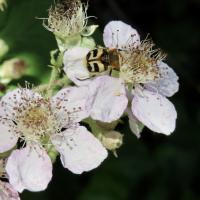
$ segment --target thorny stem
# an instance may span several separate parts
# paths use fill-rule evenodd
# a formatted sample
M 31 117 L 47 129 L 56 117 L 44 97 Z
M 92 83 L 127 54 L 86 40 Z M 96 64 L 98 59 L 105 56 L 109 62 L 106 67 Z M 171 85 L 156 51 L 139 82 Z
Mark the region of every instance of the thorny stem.
M 53 94 L 55 86 L 55 80 L 57 80 L 59 78 L 62 66 L 63 54 L 63 52 L 59 52 L 58 50 L 54 50 L 50 52 L 51 58 L 51 65 L 52 69 L 50 78 L 49 82 L 48 86 L 49 85 L 47 89 L 48 89 L 46 96 L 49 97 L 51 97 Z M 58 53 L 58 56 L 55 55 Z

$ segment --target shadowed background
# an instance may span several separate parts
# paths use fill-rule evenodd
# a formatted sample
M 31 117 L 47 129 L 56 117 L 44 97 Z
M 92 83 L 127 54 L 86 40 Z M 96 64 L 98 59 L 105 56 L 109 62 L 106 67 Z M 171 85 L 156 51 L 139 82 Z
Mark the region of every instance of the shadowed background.
M 200 1 L 196 0 L 165 0 L 161 1 L 129 0 L 90 0 L 89 15 L 95 16 L 99 17 L 92 22 L 99 24 L 100 28 L 95 35 L 96 39 L 101 43 L 102 39 L 101 32 L 106 23 L 112 20 L 121 20 L 128 23 L 137 29 L 143 40 L 148 32 L 156 44 L 168 53 L 167 63 L 174 69 L 180 78 L 180 90 L 174 97 L 169 99 L 176 105 L 178 116 L 176 131 L 172 135 L 168 137 L 154 133 L 145 128 L 139 141 L 130 131 L 127 122 L 117 128 L 124 134 L 124 144 L 118 152 L 119 158 L 115 158 L 111 153 L 109 157 L 99 168 L 80 176 L 73 174 L 61 166 L 59 158 L 54 166 L 53 179 L 45 192 L 36 193 L 24 192 L 21 196 L 23 200 L 53 200 L 57 199 L 76 200 L 165 200 L 173 199 L 179 200 L 199 200 L 200 178 L 200 95 L 199 66 L 197 65 L 199 44 L 200 28 L 198 21 L 199 17 Z M 5 12 L 0 12 L 0 38 L 2 38 L 10 45 L 10 51 L 4 58 L 4 60 L 14 57 L 19 57 L 24 59 L 28 65 L 28 75 L 19 81 L 22 83 L 27 80 L 36 84 L 47 81 L 49 70 L 49 51 L 56 48 L 55 40 L 53 35 L 42 27 L 42 21 L 34 17 L 46 17 L 48 8 L 53 1 L 47 0 L 8 0 L 8 7 Z M 38 77 L 33 79 L 32 75 Z

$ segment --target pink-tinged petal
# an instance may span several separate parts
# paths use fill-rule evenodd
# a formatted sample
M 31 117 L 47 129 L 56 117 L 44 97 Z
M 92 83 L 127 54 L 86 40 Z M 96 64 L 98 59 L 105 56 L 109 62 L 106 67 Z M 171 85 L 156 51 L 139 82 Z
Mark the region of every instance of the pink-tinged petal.
M 159 92 L 161 95 L 169 97 L 173 96 L 179 89 L 178 77 L 172 68 L 169 67 L 166 63 L 162 62 L 158 65 L 160 71 L 161 77 L 161 78 L 155 81 L 151 82 L 147 84 L 145 84 L 145 88 L 152 91 Z
M 108 76 L 101 76 L 93 80 L 89 86 L 90 93 L 91 95 L 90 102 L 92 102 L 91 105 L 90 115 L 93 119 L 98 120 L 105 122 L 111 122 L 116 120 L 120 118 L 126 108 L 128 103 L 128 98 L 127 100 L 126 93 L 124 83 L 121 79 Z
M 77 85 L 86 85 L 91 81 L 87 79 L 89 79 L 90 75 L 88 71 L 84 65 L 85 65 L 85 58 L 90 49 L 86 48 L 78 47 L 74 47 L 74 48 L 67 50 L 64 55 L 64 70 L 70 80 L 74 82 Z
M 14 190 L 14 188 L 9 183 L 0 181 L 0 200 L 20 200 L 20 198 L 18 192 Z
M 61 155 L 61 160 L 64 167 L 68 169 L 72 172 L 76 174 L 80 174 L 84 172 L 86 172 L 98 167 L 103 161 L 107 156 L 107 151 L 96 137 L 91 134 L 85 127 L 81 126 L 78 127 L 73 129 L 69 129 L 63 132 L 63 136 L 56 136 L 56 135 L 52 137 L 52 142 L 55 146 L 55 147 Z
M 73 86 L 75 87 L 70 87 L 60 90 L 52 99 L 52 108 L 56 109 L 58 116 L 65 118 L 67 117 L 70 118 L 69 121 L 75 122 L 79 122 L 83 119 L 88 117 L 89 116 L 89 112 L 87 107 L 89 95 L 88 90 L 89 89 L 85 86 L 77 87 Z M 67 119 L 66 122 L 67 124 Z
M 129 25 L 121 21 L 111 21 L 105 26 L 103 36 L 104 43 L 106 47 L 112 48 L 125 49 L 131 47 L 135 47 L 139 45 L 140 43 L 140 37 L 137 31 Z
M 134 97 L 132 101 L 132 111 L 136 118 L 153 131 L 167 135 L 170 135 L 175 129 L 177 114 L 174 106 L 168 99 L 161 95 L 147 90 L 144 90 L 140 92 L 140 94 L 137 92 Z
M 7 151 L 14 147 L 16 145 L 18 138 L 18 137 L 12 129 L 12 127 L 15 125 L 10 123 L 14 123 L 13 122 L 0 118 L 0 153 L 6 152 Z
M 52 177 L 52 164 L 50 159 L 45 150 L 41 147 L 37 145 L 31 146 L 27 145 L 25 148 L 18 150 L 14 150 L 9 157 L 6 166 L 6 171 L 9 177 L 9 181 L 12 186 L 13 186 L 15 190 L 21 192 L 25 189 L 35 192 L 44 190 L 46 189 L 48 184 Z
M 2 98 L 0 102 L 0 116 L 6 118 L 10 119 L 15 120 L 16 108 L 23 104 L 25 101 L 27 105 L 27 102 L 31 100 L 32 101 L 39 99 L 42 99 L 41 95 L 28 89 L 22 88 L 18 89 L 16 89 L 10 92 L 9 92 L 4 96 Z
M 133 114 L 130 108 L 127 108 L 126 112 L 127 112 L 129 120 L 129 126 L 131 130 L 136 136 L 138 138 L 140 138 L 142 130 L 143 130 L 144 125 L 139 121 L 138 120 Z

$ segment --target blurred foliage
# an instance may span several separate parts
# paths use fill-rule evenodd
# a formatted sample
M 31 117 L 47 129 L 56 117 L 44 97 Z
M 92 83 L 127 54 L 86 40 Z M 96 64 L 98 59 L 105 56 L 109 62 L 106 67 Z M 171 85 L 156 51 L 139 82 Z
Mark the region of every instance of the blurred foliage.
M 71 173 L 62 167 L 58 158 L 54 168 L 53 179 L 46 191 L 38 193 L 24 192 L 21 196 L 23 200 L 53 200 L 57 199 L 84 200 L 166 200 L 170 199 L 183 200 L 199 200 L 200 196 L 199 192 L 200 186 L 200 174 L 199 170 L 200 164 L 200 97 L 199 66 L 197 65 L 199 44 L 200 27 L 198 22 L 199 16 L 200 2 L 197 0 L 184 0 L 146 1 L 142 0 L 138 1 L 120 0 L 91 0 L 89 14 L 99 18 L 94 21 L 101 25 L 100 30 L 109 20 L 120 19 L 133 25 L 140 33 L 143 38 L 149 32 L 155 42 L 169 54 L 167 62 L 172 66 L 180 77 L 180 91 L 171 100 L 175 105 L 178 112 L 177 129 L 171 136 L 167 137 L 153 133 L 145 128 L 139 141 L 130 131 L 126 122 L 117 128 L 124 134 L 124 144 L 118 153 L 119 157 L 117 159 L 111 154 L 107 160 L 97 169 L 80 176 Z M 36 84 L 47 81 L 49 73 L 49 54 L 50 50 L 55 49 L 56 45 L 53 35 L 42 27 L 42 20 L 36 19 L 36 17 L 46 17 L 48 7 L 54 1 L 46 0 L 8 0 L 8 7 L 5 12 L 0 12 L 0 38 L 2 38 L 9 44 L 10 48 L 9 52 L 1 61 L 14 57 L 19 57 L 24 59 L 28 66 L 27 76 L 20 80 L 20 84 L 27 80 Z M 100 31 L 95 34 L 98 41 L 102 41 Z

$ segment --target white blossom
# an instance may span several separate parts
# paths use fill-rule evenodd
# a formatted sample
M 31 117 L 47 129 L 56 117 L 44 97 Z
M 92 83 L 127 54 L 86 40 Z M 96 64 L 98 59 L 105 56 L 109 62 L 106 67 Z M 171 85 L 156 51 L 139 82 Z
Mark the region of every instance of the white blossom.
M 104 33 L 104 42 L 107 48 L 121 48 L 124 61 L 121 62 L 119 76 L 128 84 L 133 84 L 134 88 L 131 109 L 133 114 L 128 113 L 129 117 L 129 123 L 135 123 L 133 124 L 129 124 L 134 133 L 139 137 L 140 130 L 140 126 L 139 122 L 141 122 L 153 131 L 168 135 L 174 131 L 177 114 L 173 104 L 164 97 L 167 96 L 171 96 L 178 91 L 178 78 L 173 70 L 161 61 L 166 56 L 158 49 L 153 50 L 154 44 L 151 40 L 146 39 L 140 42 L 139 36 L 136 30 L 132 28 L 128 25 L 122 22 L 116 21 L 112 21 L 105 26 Z M 119 41 L 120 37 L 120 45 L 115 44 L 113 47 L 113 41 Z M 145 84 L 145 90 L 143 89 L 141 84 Z M 152 91 L 149 91 L 151 87 Z
M 74 166 L 74 167 L 83 169 L 80 173 L 88 171 L 98 166 L 107 156 L 107 152 L 98 140 L 91 133 L 87 131 L 87 136 L 85 133 L 86 131 L 80 128 L 79 122 L 89 115 L 87 106 L 88 104 L 88 97 L 87 88 L 69 87 L 60 91 L 53 97 L 49 99 L 43 98 L 40 94 L 28 89 L 17 89 L 8 93 L 1 99 L 0 106 L 0 126 L 3 130 L 0 134 L 1 141 L 0 144 L 0 152 L 4 152 L 9 150 L 16 145 L 17 141 L 20 140 L 27 146 L 21 149 L 12 151 L 7 163 L 6 168 L 9 179 L 13 186 L 17 191 L 21 192 L 25 189 L 32 191 L 37 191 L 44 190 L 51 179 L 52 173 L 52 165 L 45 149 L 45 145 L 55 144 L 55 148 L 60 152 L 61 158 L 66 157 L 67 162 L 71 162 L 72 159 L 78 159 Z M 59 142 L 67 145 L 69 140 L 73 137 L 74 142 L 79 137 L 81 133 L 82 142 L 89 148 L 86 158 L 84 152 L 76 149 L 80 149 L 81 141 L 78 141 L 74 148 L 79 154 L 75 154 L 70 151 L 61 151 L 57 143 L 57 138 L 59 138 Z M 64 166 L 73 172 L 77 171 L 65 165 Z M 27 170 L 30 171 L 29 176 L 26 175 Z M 84 162 L 89 164 L 81 166 Z M 86 137 L 91 137 L 89 142 Z M 34 171 L 31 176 L 32 169 Z
M 80 86 L 87 85 L 91 90 L 90 95 L 94 98 L 90 114 L 93 119 L 97 119 L 106 122 L 110 122 L 119 118 L 120 118 L 125 110 L 125 101 L 118 102 L 119 95 L 112 96 L 112 94 L 116 93 L 117 83 L 121 82 L 122 83 L 118 90 L 119 91 L 125 91 L 126 86 L 127 87 L 133 86 L 133 96 L 131 91 L 129 88 L 126 96 L 132 96 L 129 100 L 132 105 L 131 109 L 132 113 L 128 112 L 130 126 L 133 132 L 139 137 L 142 127 L 142 123 L 155 132 L 162 133 L 168 135 L 174 131 L 177 114 L 175 109 L 171 102 L 165 98 L 171 96 L 178 91 L 179 86 L 177 74 L 167 65 L 163 61 L 165 54 L 159 49 L 154 49 L 154 44 L 151 39 L 146 39 L 140 42 L 140 37 L 137 31 L 129 25 L 126 24 L 120 21 L 110 21 L 105 27 L 103 35 L 104 45 L 109 49 L 115 48 L 120 50 L 119 52 L 121 56 L 120 63 L 119 78 L 101 78 L 107 76 L 101 76 L 97 78 L 90 78 L 89 73 L 86 69 L 84 61 L 89 49 L 81 48 L 74 48 L 67 51 L 66 50 L 64 62 L 66 75 L 76 84 Z M 125 92 L 119 92 L 121 98 L 125 99 Z M 148 105 L 151 109 L 146 116 L 146 105 Z M 112 112 L 116 117 L 108 118 Z M 154 117 L 157 115 L 161 117 L 159 119 Z M 113 105 L 117 102 L 118 107 Z

